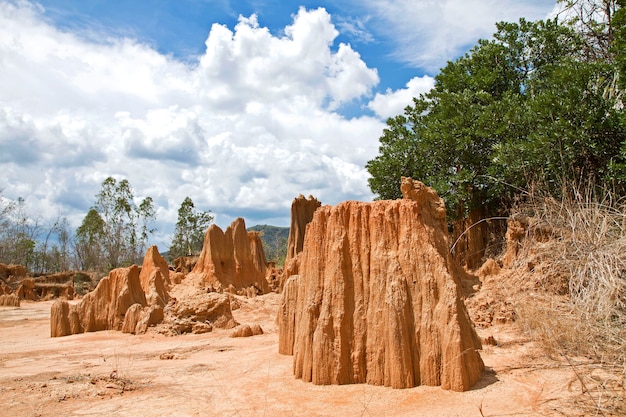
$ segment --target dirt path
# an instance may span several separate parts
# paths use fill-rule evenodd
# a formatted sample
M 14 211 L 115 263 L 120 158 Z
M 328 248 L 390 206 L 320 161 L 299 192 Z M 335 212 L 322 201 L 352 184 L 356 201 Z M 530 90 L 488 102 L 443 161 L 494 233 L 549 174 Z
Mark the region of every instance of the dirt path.
M 463 393 L 449 392 L 436 387 L 419 387 L 401 390 L 367 385 L 318 386 L 295 379 L 292 373 L 292 357 L 277 354 L 277 330 L 274 319 L 279 296 L 273 294 L 249 300 L 241 299 L 241 308 L 232 313 L 240 323 L 260 323 L 266 334 L 247 338 L 229 338 L 230 331 L 218 330 L 206 334 L 169 337 L 154 333 L 137 336 L 108 331 L 53 338 L 49 337 L 49 315 L 51 302 L 25 303 L 19 308 L 0 308 L 0 416 L 24 416 L 303 416 L 538 416 L 567 414 L 570 401 L 581 394 L 581 388 L 571 367 L 539 357 L 530 344 L 517 341 L 511 327 L 491 328 L 481 336 L 493 335 L 502 345 L 485 347 L 482 357 L 489 370 L 473 390 Z

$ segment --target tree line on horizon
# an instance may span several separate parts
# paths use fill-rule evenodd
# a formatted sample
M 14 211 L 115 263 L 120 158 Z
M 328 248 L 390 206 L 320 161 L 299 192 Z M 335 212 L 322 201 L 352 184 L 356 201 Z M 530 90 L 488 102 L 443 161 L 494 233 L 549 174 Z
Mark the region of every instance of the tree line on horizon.
M 9 202 L 0 198 L 0 263 L 24 265 L 31 273 L 39 274 L 73 270 L 97 271 L 105 273 L 112 269 L 141 263 L 147 247 L 149 237 L 156 231 L 151 226 L 156 217 L 152 197 L 145 197 L 139 204 L 135 203 L 134 191 L 127 179 L 118 180 L 109 176 L 102 183 L 94 204 L 88 211 L 79 227 L 73 232 L 66 218 L 57 217 L 50 225 L 44 225 L 40 220 L 31 218 L 28 214 L 25 200 L 20 198 L 15 202 Z M 197 255 L 202 250 L 204 234 L 214 218 L 209 211 L 197 210 L 191 198 L 186 196 L 178 210 L 178 219 L 171 244 L 166 255 L 170 261 L 180 256 Z
M 0 190 L 0 263 L 24 265 L 30 273 L 39 274 L 76 270 L 106 272 L 118 267 L 140 264 L 147 249 L 148 239 L 156 231 L 150 226 L 156 217 L 152 197 L 145 197 L 137 206 L 133 189 L 126 178 L 118 181 L 111 176 L 103 181 L 94 203 L 85 216 L 80 226 L 73 232 L 66 218 L 57 217 L 49 226 L 29 217 L 24 198 L 18 198 L 17 202 L 9 202 L 2 199 L 2 190 Z M 178 217 L 171 243 L 167 251 L 162 253 L 170 262 L 179 257 L 198 255 L 203 247 L 205 232 L 215 219 L 210 211 L 198 210 L 191 198 L 186 196 L 178 210 Z M 259 225 L 248 229 L 259 233 L 268 259 L 282 265 L 286 255 L 288 228 L 265 225 Z

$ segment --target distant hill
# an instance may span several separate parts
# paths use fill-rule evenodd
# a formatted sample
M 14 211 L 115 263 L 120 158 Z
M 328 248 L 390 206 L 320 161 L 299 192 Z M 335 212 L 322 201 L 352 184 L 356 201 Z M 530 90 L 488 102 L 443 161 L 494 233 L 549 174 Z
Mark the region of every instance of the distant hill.
M 261 232 L 261 238 L 265 255 L 268 261 L 275 261 L 277 265 L 282 266 L 284 263 L 287 251 L 287 245 L 289 233 L 289 227 L 282 227 L 267 225 L 256 225 L 247 229 L 250 231 L 254 231 Z

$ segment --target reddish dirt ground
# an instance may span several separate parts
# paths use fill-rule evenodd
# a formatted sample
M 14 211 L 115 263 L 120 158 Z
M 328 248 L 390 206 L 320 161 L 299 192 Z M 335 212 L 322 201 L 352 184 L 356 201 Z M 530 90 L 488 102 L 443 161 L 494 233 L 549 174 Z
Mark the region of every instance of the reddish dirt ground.
M 461 393 L 445 391 L 438 387 L 420 387 L 400 390 L 363 384 L 338 386 L 318 386 L 295 379 L 292 373 L 292 357 L 277 354 L 278 335 L 275 319 L 279 296 L 271 294 L 253 299 L 238 298 L 242 307 L 232 313 L 241 324 L 261 324 L 265 334 L 246 338 L 230 338 L 230 331 L 217 329 L 210 333 L 169 337 L 153 332 L 137 336 L 108 331 L 50 339 L 49 315 L 52 302 L 23 302 L 20 308 L 0 307 L 0 416 L 265 416 L 516 416 L 581 415 L 585 413 L 576 409 L 575 401 L 583 394 L 573 366 L 543 357 L 534 346 L 518 336 L 513 325 L 502 325 L 479 331 L 482 337 L 494 336 L 499 346 L 485 346 L 481 354 L 487 368 L 483 378 L 471 391 Z

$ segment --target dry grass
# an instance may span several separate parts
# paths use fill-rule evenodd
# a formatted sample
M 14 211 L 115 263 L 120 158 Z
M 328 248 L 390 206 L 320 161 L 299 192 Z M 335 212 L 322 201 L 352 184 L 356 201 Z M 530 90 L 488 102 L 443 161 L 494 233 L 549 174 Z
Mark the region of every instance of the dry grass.
M 536 279 L 535 291 L 530 292 L 519 299 L 516 306 L 520 325 L 535 340 L 541 342 L 549 354 L 570 360 L 574 357 L 583 357 L 613 375 L 599 382 L 590 376 L 592 368 L 577 373 L 583 397 L 598 416 L 624 412 L 624 385 L 626 381 L 626 201 L 616 198 L 613 192 L 593 188 L 570 187 L 564 189 L 561 199 L 532 194 L 517 206 L 515 217 L 528 227 L 518 255 L 518 261 L 531 265 Z

